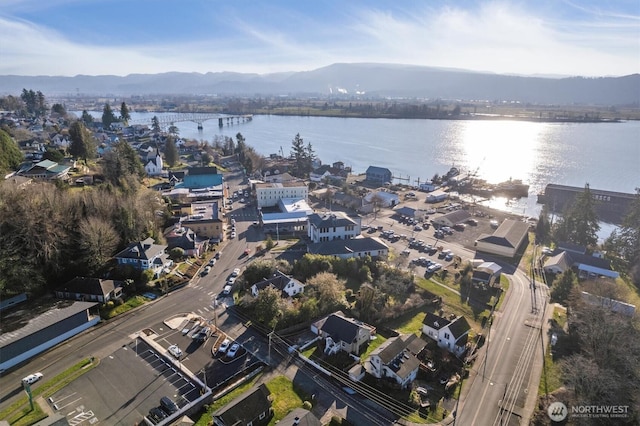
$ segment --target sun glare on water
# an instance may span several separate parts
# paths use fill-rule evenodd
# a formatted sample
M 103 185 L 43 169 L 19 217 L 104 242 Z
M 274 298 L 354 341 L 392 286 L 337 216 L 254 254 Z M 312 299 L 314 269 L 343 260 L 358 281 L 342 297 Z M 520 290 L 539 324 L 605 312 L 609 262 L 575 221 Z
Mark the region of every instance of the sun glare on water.
M 498 183 L 513 179 L 519 179 L 526 183 L 535 170 L 538 159 L 538 150 L 541 136 L 547 127 L 537 123 L 510 121 L 490 121 L 465 121 L 460 140 L 462 145 L 460 148 L 466 158 L 470 174 L 478 171 L 477 176 L 491 183 Z

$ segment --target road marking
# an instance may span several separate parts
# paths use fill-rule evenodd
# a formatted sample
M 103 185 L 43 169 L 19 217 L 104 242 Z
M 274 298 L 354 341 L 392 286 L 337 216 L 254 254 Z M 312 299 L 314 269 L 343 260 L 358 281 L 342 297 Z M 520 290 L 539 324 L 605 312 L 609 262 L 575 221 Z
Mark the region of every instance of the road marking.
M 79 424 L 89 419 L 94 418 L 94 413 L 91 411 L 86 411 L 88 412 L 83 412 L 77 415 L 73 418 L 68 421 L 68 422 L 70 426 L 74 426 Z M 91 422 L 90 420 L 90 423 L 95 423 L 95 421 Z

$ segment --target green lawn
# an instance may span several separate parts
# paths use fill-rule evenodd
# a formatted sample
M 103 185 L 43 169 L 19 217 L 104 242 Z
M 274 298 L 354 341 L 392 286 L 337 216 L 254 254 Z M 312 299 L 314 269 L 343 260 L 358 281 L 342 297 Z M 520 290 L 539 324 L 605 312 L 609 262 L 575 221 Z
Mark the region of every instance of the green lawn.
M 545 395 L 545 393 L 550 393 L 561 387 L 563 384 L 561 378 L 561 372 L 557 363 L 555 363 L 549 346 L 547 346 L 544 359 L 544 367 L 538 389 L 538 395 Z
M 109 319 L 142 305 L 146 303 L 146 299 L 141 296 L 135 296 L 130 298 L 122 305 L 114 307 L 110 309 L 105 308 L 100 310 L 102 318 Z
M 385 342 L 388 340 L 384 337 L 379 334 L 377 334 L 375 339 L 370 341 L 370 342 L 365 352 L 362 354 L 360 356 L 362 360 L 366 360 L 371 353 L 372 352 L 379 347 Z
M 266 383 L 267 387 L 271 393 L 273 400 L 272 407 L 274 411 L 274 415 L 269 424 L 273 425 L 277 423 L 291 411 L 296 408 L 302 407 L 303 401 L 302 397 L 294 390 L 293 384 L 286 376 L 279 376 Z

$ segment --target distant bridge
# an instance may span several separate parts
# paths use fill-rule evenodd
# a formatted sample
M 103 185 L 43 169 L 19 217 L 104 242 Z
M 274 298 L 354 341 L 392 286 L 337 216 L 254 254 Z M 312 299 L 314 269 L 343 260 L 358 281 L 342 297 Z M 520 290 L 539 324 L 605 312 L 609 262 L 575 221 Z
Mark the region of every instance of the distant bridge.
M 251 121 L 254 115 L 227 115 L 203 113 L 176 113 L 178 114 L 164 115 L 157 116 L 159 125 L 165 128 L 179 122 L 184 122 L 189 121 L 194 122 L 198 125 L 198 129 L 202 129 L 205 121 L 218 119 L 218 127 L 222 127 L 226 124 L 231 126 L 234 122 L 238 124 Z M 151 125 L 153 118 L 147 118 L 149 119 L 133 120 L 128 124 L 144 124 Z

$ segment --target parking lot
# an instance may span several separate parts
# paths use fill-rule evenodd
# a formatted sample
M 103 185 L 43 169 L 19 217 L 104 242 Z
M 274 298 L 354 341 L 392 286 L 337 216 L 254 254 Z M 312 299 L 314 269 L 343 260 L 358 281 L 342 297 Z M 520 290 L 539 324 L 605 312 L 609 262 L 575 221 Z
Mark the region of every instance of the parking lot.
M 85 422 L 92 424 L 96 423 L 107 424 L 135 424 L 141 421 L 151 408 L 158 406 L 161 397 L 167 396 L 173 400 L 181 407 L 200 397 L 200 386 L 181 373 L 178 368 L 165 357 L 141 340 L 137 339 L 100 361 L 98 366 L 53 395 L 48 401 L 53 410 L 66 416 L 69 424 L 73 426 Z

